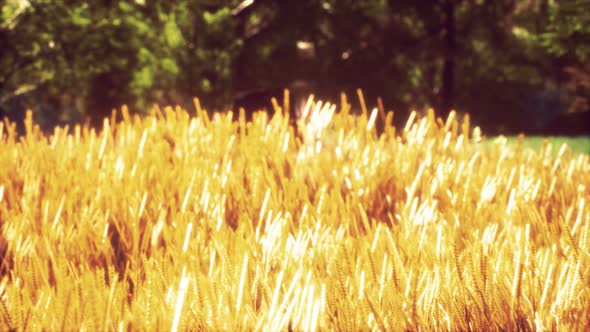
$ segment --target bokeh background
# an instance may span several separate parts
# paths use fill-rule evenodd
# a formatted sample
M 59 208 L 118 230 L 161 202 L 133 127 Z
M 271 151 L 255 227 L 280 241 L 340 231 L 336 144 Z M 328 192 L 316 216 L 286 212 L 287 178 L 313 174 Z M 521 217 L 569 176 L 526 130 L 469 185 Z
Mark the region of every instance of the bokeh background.
M 37 123 L 46 131 L 57 125 L 88 121 L 97 127 L 113 108 L 126 103 L 133 113 L 147 113 L 152 105 L 180 104 L 192 110 L 192 98 L 198 96 L 207 109 L 224 111 L 231 108 L 235 100 L 249 94 L 291 88 L 299 99 L 311 92 L 327 100 L 338 101 L 340 92 L 347 92 L 351 101 L 357 101 L 355 89 L 362 88 L 368 103 L 373 106 L 380 96 L 387 110 L 395 110 L 397 120 L 404 120 L 410 110 L 434 107 L 442 117 L 452 109 L 470 113 L 473 123 L 480 125 L 486 134 L 588 135 L 590 119 L 590 0 L 397 0 L 226 0 L 138 0 L 134 1 L 6 0 L 0 2 L 0 114 L 22 124 L 25 109 L 32 109 Z

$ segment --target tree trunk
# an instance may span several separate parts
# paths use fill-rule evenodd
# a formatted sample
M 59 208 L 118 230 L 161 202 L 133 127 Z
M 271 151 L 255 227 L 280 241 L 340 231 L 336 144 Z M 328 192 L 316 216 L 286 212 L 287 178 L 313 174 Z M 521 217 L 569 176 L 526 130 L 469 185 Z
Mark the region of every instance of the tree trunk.
M 455 19 L 455 5 L 454 0 L 446 0 L 444 3 L 445 20 L 444 25 L 445 34 L 444 47 L 444 62 L 442 76 L 441 100 L 440 115 L 445 119 L 447 118 L 450 112 L 454 108 L 455 100 L 455 93 L 454 89 L 455 79 L 454 75 L 455 67 L 455 54 L 456 42 Z

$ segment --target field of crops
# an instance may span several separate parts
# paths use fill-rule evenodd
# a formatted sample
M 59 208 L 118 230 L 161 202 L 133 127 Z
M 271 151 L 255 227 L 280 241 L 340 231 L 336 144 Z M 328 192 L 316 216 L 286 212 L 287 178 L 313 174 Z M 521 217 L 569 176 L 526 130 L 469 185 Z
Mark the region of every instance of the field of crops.
M 18 139 L 13 126 L 0 125 L 0 330 L 64 331 L 159 330 L 265 330 L 415 331 L 422 330 L 531 330 L 590 331 L 590 155 L 547 143 L 534 150 L 496 138 L 492 144 L 481 144 L 478 128 L 471 129 L 468 118 L 437 120 L 431 111 L 423 117 L 411 115 L 404 129 L 387 126 L 378 138 L 373 125 L 385 112 L 366 110 L 359 116 L 352 116 L 345 100 L 340 106 L 310 102 L 298 124 L 298 139 L 280 112 L 268 122 L 264 113 L 258 113 L 251 124 L 232 120 L 232 114 L 209 115 L 195 102 L 196 112 L 167 108 L 144 118 L 131 117 L 123 110 L 122 123 L 107 122 L 101 134 L 87 128 L 57 129 L 49 138 L 42 135 L 28 114 L 25 135 Z

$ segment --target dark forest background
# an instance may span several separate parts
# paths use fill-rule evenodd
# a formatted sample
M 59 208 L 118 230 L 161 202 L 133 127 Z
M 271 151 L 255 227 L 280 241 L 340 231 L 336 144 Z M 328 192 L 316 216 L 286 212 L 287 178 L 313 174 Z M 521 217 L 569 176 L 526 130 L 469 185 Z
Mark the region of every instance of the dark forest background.
M 347 92 L 350 100 L 356 100 L 355 88 L 362 88 L 368 103 L 373 106 L 381 96 L 386 109 L 394 110 L 398 119 L 405 119 L 408 110 L 434 107 L 442 117 L 451 109 L 470 113 L 473 121 L 490 134 L 523 132 L 533 134 L 588 134 L 590 87 L 590 0 L 414 0 L 404 1 L 382 0 L 234 0 L 182 0 L 90 1 L 60 0 L 42 1 L 0 0 L 0 106 L 2 114 L 21 123 L 26 108 L 32 108 L 36 122 L 47 130 L 55 125 L 94 119 L 96 124 L 114 108 L 126 103 L 134 113 L 147 112 L 152 104 L 180 104 L 192 109 L 192 98 L 197 95 L 208 109 L 227 110 L 238 96 L 285 87 L 292 87 L 300 99 L 310 92 L 336 102 L 341 91 Z

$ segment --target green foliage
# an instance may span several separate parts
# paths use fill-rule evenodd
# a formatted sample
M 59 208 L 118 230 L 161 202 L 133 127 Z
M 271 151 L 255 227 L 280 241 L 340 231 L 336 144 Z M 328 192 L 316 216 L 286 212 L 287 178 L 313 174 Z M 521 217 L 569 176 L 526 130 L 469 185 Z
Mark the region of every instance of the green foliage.
M 11 1 L 2 5 L 2 22 L 0 32 L 4 50 L 0 55 L 0 105 L 19 96 L 27 107 L 34 107 L 46 99 L 71 94 L 84 101 L 82 110 L 71 110 L 64 118 L 75 118 L 78 112 L 109 112 L 114 103 L 125 102 L 138 109 L 143 109 L 153 102 L 167 103 L 182 102 L 171 95 L 173 91 L 188 98 L 198 94 L 206 100 L 209 94 L 213 100 L 231 85 L 231 70 L 232 54 L 238 44 L 231 32 L 230 11 L 225 5 L 213 6 L 210 23 L 204 18 L 212 6 L 196 0 L 171 4 L 166 1 L 158 1 L 141 4 L 137 2 L 119 1 L 113 6 L 77 1 L 37 1 L 23 5 L 19 2 Z M 216 82 L 214 87 L 199 88 L 194 82 L 205 78 Z M 60 101 L 61 108 L 75 107 L 73 100 L 67 105 Z M 111 83 L 103 84 L 96 81 L 105 79 Z
M 590 28 L 590 4 L 588 1 L 574 0 L 562 3 L 560 2 L 551 2 L 549 6 L 549 23 L 546 31 L 539 36 L 539 42 L 552 53 L 558 56 L 562 56 L 569 55 L 576 58 L 579 62 L 584 62 L 590 59 Z
M 570 1 L 548 1 L 538 10 L 543 18 L 541 26 L 531 32 L 525 29 L 516 30 L 515 35 L 521 39 L 544 50 L 549 53 L 553 62 L 559 64 L 560 74 L 567 76 L 566 89 L 570 96 L 570 101 L 568 107 L 570 111 L 590 111 L 590 68 L 587 64 L 590 59 L 590 2 L 585 0 L 572 0 Z
M 164 37 L 167 43 L 168 47 L 173 48 L 177 48 L 184 45 L 184 41 L 181 32 L 175 22 L 175 17 L 173 14 L 164 22 Z
M 351 92 L 360 87 L 368 93 L 367 98 L 383 97 L 385 106 L 400 110 L 443 105 L 443 94 L 450 91 L 452 104 L 458 109 L 479 114 L 494 113 L 488 118 L 502 118 L 496 113 L 506 110 L 506 114 L 522 114 L 519 101 L 537 86 L 561 77 L 561 68 L 555 59 L 574 65 L 585 62 L 590 53 L 588 39 L 590 26 L 588 10 L 576 10 L 589 2 L 581 0 L 567 2 L 498 0 L 494 1 L 394 1 L 378 0 L 356 1 L 315 0 L 283 1 L 262 0 L 253 2 L 208 0 L 154 1 L 113 1 L 109 3 L 55 0 L 56 1 L 5 1 L 0 8 L 0 39 L 3 45 L 0 55 L 0 106 L 8 108 L 15 99 L 38 112 L 40 104 L 49 103 L 60 111 L 62 120 L 80 120 L 87 114 L 109 115 L 111 108 L 126 103 L 134 110 L 147 110 L 152 103 L 187 105 L 195 95 L 220 109 L 228 104 L 234 93 L 286 85 L 295 80 L 306 80 L 316 83 L 317 93 L 335 99 L 342 90 Z M 449 42 L 449 7 L 451 5 L 453 43 Z
M 218 33 L 222 32 L 225 25 L 225 21 L 231 18 L 230 13 L 231 15 L 229 8 L 225 7 L 213 12 L 205 11 L 203 14 L 203 18 L 211 32 L 215 32 Z

